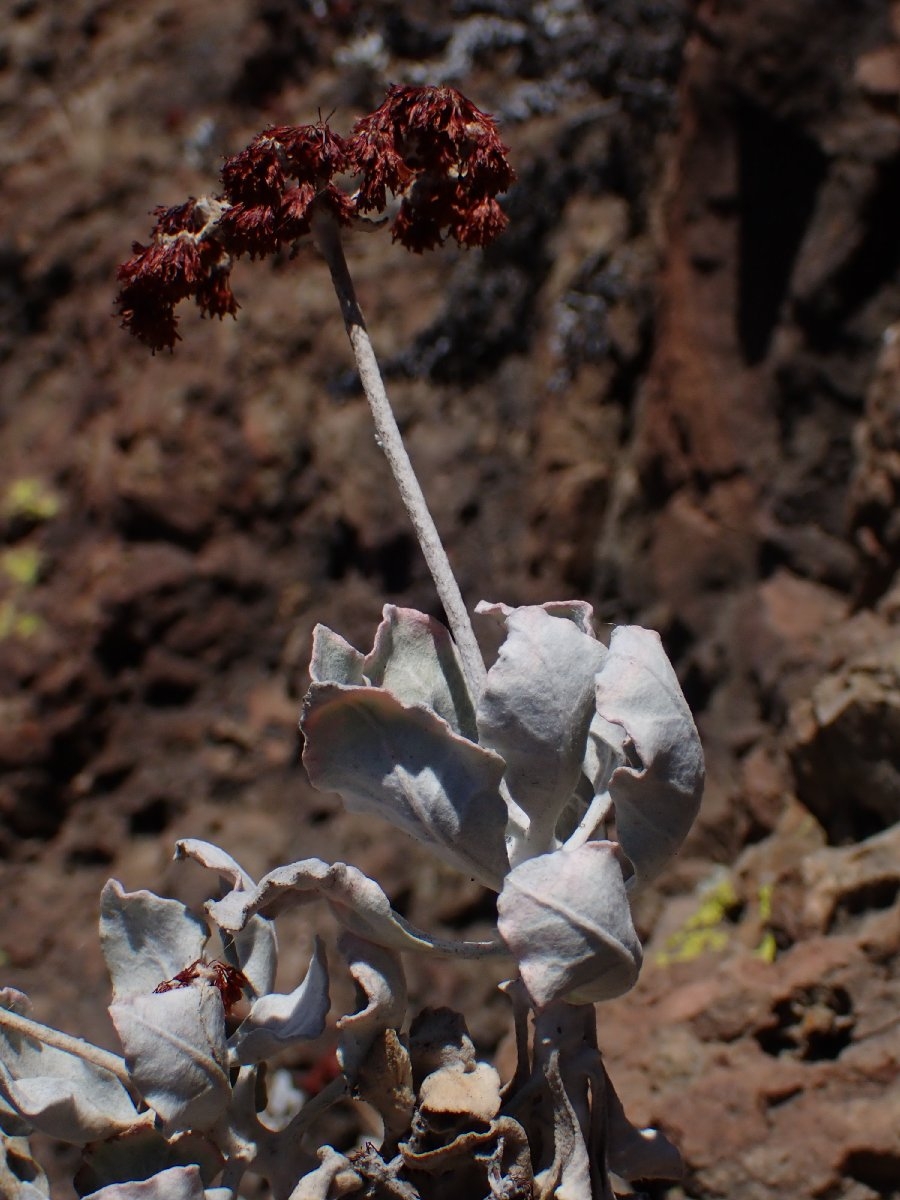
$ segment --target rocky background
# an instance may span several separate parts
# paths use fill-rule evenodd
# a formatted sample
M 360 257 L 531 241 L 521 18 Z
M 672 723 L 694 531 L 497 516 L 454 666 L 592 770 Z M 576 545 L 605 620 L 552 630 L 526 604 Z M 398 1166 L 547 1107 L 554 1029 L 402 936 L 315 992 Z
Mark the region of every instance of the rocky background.
M 865 1200 L 900 1196 L 898 953 L 900 939 L 900 5 L 883 0 L 498 0 L 404 3 L 345 0 L 7 0 L 0 30 L 0 310 L 0 978 L 31 993 L 39 1017 L 108 1042 L 107 985 L 96 939 L 97 894 L 107 876 L 195 900 L 202 880 L 168 861 L 176 836 L 216 839 L 256 875 L 300 856 L 342 857 L 373 872 L 414 922 L 473 932 L 491 915 L 491 898 L 305 784 L 295 726 L 312 626 L 322 620 L 367 649 L 385 600 L 436 611 L 432 588 L 374 442 L 326 271 L 309 248 L 289 262 L 238 265 L 239 320 L 217 323 L 185 313 L 177 352 L 152 358 L 112 318 L 115 266 L 150 229 L 149 209 L 216 189 L 218 165 L 266 124 L 330 118 L 339 133 L 380 102 L 387 82 L 450 82 L 499 118 L 520 179 L 506 200 L 511 229 L 488 253 L 407 254 L 382 234 L 352 236 L 347 252 L 396 406 L 466 596 L 518 603 L 585 597 L 603 620 L 637 620 L 660 629 L 701 727 L 710 766 L 704 812 L 679 862 L 637 912 L 648 959 L 637 991 L 600 1011 L 601 1040 L 631 1116 L 664 1127 L 684 1149 L 686 1180 L 652 1195 L 710 1200 Z M 506 1003 L 483 973 L 428 967 L 414 975 L 414 1001 L 463 1008 L 484 1053 L 506 1058 Z M 282 944 L 286 984 L 304 967 L 310 931 L 301 925 Z M 291 1060 L 301 1081 L 328 1059 L 324 1059 Z

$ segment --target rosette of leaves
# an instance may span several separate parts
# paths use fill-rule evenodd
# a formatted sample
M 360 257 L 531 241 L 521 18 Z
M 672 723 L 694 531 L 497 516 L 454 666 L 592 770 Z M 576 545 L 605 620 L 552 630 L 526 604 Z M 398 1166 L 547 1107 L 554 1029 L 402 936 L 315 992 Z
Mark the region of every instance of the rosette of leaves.
M 561 999 L 580 1004 L 616 997 L 633 986 L 641 966 L 641 949 L 630 915 L 628 893 L 656 876 L 682 843 L 697 813 L 705 774 L 696 727 L 657 633 L 633 626 L 614 628 L 606 646 L 593 632 L 590 606 L 578 601 L 515 608 L 482 602 L 477 611 L 502 624 L 506 635 L 480 695 L 469 694 L 451 635 L 438 621 L 414 610 L 387 605 L 371 651 L 365 655 L 323 625 L 314 630 L 310 688 L 303 705 L 304 763 L 314 787 L 339 793 L 351 811 L 380 816 L 498 894 L 498 928 L 503 947 L 515 960 L 532 1005 L 539 1010 Z
M 32 1200 L 49 1195 L 45 1178 L 31 1164 L 26 1140 L 33 1131 L 85 1148 L 75 1186 L 94 1200 L 221 1200 L 233 1195 L 243 1173 L 250 1169 L 269 1178 L 274 1196 L 287 1197 L 310 1160 L 299 1147 L 299 1134 L 309 1116 L 303 1109 L 285 1129 L 269 1128 L 257 1113 L 265 1083 L 260 1064 L 277 1052 L 322 1034 L 329 1005 L 328 977 L 322 945 L 317 939 L 305 979 L 289 994 L 273 992 L 278 947 L 270 921 L 251 918 L 239 933 L 225 935 L 179 902 L 147 891 L 128 892 L 111 879 L 100 894 L 100 938 L 114 993 L 109 1012 L 124 1053 L 121 1057 L 42 1026 L 31 1018 L 29 998 L 9 987 L 0 991 L 0 1138 L 5 1156 L 4 1199 Z M 179 857 L 189 857 L 215 872 L 232 892 L 254 888 L 253 880 L 222 850 L 201 841 L 179 843 Z

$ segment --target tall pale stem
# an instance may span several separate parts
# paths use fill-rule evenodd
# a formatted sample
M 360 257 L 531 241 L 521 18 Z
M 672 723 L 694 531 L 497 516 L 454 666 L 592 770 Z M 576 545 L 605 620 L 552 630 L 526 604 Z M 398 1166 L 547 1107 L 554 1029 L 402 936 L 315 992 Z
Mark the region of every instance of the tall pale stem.
M 322 215 L 315 218 L 313 230 L 317 246 L 328 264 L 363 387 L 372 413 L 378 441 L 387 459 L 444 609 L 459 652 L 462 669 L 472 698 L 475 702 L 483 689 L 486 671 L 468 613 L 447 556 L 407 452 L 391 407 L 346 262 L 337 225 L 330 217 Z

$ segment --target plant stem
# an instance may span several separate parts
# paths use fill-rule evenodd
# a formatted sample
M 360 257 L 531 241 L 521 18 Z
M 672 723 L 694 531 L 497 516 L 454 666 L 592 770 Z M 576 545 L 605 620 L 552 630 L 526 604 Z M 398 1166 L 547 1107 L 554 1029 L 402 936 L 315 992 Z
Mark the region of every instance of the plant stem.
M 344 255 L 338 226 L 332 218 L 322 214 L 313 219 L 313 232 L 317 246 L 328 264 L 361 380 L 373 417 L 378 441 L 387 459 L 444 609 L 459 653 L 462 670 L 473 701 L 477 701 L 483 689 L 486 673 L 484 664 L 460 590 L 407 452 L 389 401 Z
M 4 1008 L 0 1006 L 0 1024 L 13 1032 L 29 1037 L 46 1045 L 77 1057 L 115 1076 L 132 1096 L 138 1098 L 123 1059 L 82 1039 L 71 1036 Z

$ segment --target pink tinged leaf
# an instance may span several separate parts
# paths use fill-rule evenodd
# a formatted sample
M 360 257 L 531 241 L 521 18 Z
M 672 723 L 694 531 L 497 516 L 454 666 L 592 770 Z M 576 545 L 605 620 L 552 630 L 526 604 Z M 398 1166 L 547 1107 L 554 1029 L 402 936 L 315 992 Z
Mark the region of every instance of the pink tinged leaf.
M 325 901 L 344 928 L 380 946 L 447 957 L 475 958 L 504 955 L 508 952 L 502 942 L 457 942 L 436 938 L 417 929 L 392 910 L 388 898 L 379 886 L 356 868 L 343 863 L 328 864 L 318 859 L 308 859 L 276 869 L 265 876 L 251 893 L 231 892 L 219 901 L 206 904 L 211 918 L 225 932 L 238 932 L 257 912 L 273 917 L 282 912 L 320 900 Z
M 519 964 L 522 981 L 537 1009 L 562 998 L 573 1004 L 587 1004 L 619 996 L 635 985 L 643 955 L 632 923 L 623 876 L 613 842 L 589 842 L 571 851 L 564 850 L 527 860 L 515 868 L 507 878 L 498 901 L 498 929 Z
M 563 605 L 531 606 L 510 610 L 503 606 L 479 604 L 477 612 L 504 616 L 507 634 L 478 704 L 479 742 L 500 754 L 507 764 L 505 779 L 512 799 L 531 819 L 526 841 L 532 854 L 553 848 L 556 824 L 579 779 L 586 748 L 588 729 L 595 710 L 594 680 L 608 652 L 590 631 L 590 606 L 574 603 Z
M 206 925 L 180 902 L 161 898 L 148 891 L 125 892 L 118 880 L 109 880 L 102 890 L 100 901 L 100 933 L 101 947 L 112 982 L 115 1000 L 153 991 L 158 984 L 172 977 L 200 957 L 209 935 Z
M 364 656 L 341 636 L 325 626 L 318 624 L 313 631 L 312 653 L 309 670 L 313 682 L 330 682 L 351 685 L 363 685 L 366 681 L 363 668 Z
M 230 1040 L 230 1049 L 242 1065 L 256 1063 L 298 1042 L 313 1039 L 322 1034 L 330 1005 L 328 971 L 322 942 L 316 937 L 314 952 L 305 977 L 299 986 L 289 994 L 272 993 L 261 997 L 254 1002 L 248 1016 Z
M 220 1193 L 223 1199 L 230 1195 L 230 1190 L 217 1188 L 205 1191 L 200 1171 L 196 1165 L 168 1168 L 145 1180 L 107 1185 L 87 1196 L 83 1200 L 214 1200 Z
M 378 815 L 425 845 L 445 861 L 497 891 L 509 864 L 505 844 L 506 808 L 499 791 L 504 768 L 502 758 L 453 733 L 447 723 L 425 708 L 408 707 L 380 688 L 313 684 L 306 698 L 301 723 L 306 740 L 303 758 L 311 781 L 318 789 L 339 792 L 350 811 Z
M 258 997 L 270 993 L 274 984 L 277 961 L 277 945 L 275 933 L 271 923 L 262 917 L 248 922 L 244 928 L 233 935 L 233 963 L 240 969 Z M 254 881 L 232 857 L 215 845 L 198 839 L 182 839 L 176 843 L 175 860 L 190 859 L 216 873 L 237 892 L 247 892 L 255 887 Z
M 220 994 L 216 988 L 203 981 L 186 987 L 158 994 L 135 996 L 111 1005 L 109 1011 L 124 1050 L 129 1073 L 145 1100 L 157 1112 L 167 1135 L 190 1129 L 205 1131 L 213 1126 L 225 1110 L 231 1095 L 227 1069 L 224 1011 Z
M 596 696 L 597 712 L 603 720 L 623 728 L 627 736 L 623 748 L 625 756 L 636 755 L 641 765 L 619 764 L 613 771 L 608 786 L 615 805 L 617 838 L 633 865 L 638 884 L 654 878 L 682 844 L 698 812 L 704 784 L 704 760 L 697 730 L 677 679 L 656 632 L 627 625 L 613 630 L 610 650 L 597 679 Z

